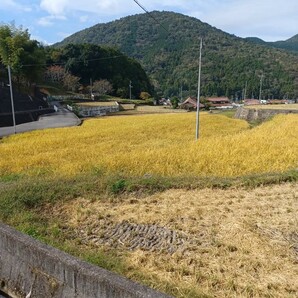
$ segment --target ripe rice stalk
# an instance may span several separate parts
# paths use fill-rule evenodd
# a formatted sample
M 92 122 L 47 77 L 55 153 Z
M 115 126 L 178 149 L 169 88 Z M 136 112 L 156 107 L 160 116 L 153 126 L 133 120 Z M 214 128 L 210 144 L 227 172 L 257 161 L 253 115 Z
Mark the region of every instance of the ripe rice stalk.
M 0 176 L 14 174 L 60 176 L 74 176 L 80 173 L 89 173 L 93 168 L 102 169 L 107 175 L 116 174 L 138 177 L 145 175 L 161 175 L 167 177 L 191 176 L 208 177 L 234 177 L 244 175 L 272 172 L 281 172 L 298 167 L 298 115 L 280 115 L 251 130 L 244 120 L 232 119 L 219 115 L 201 114 L 201 138 L 195 143 L 195 115 L 190 113 L 178 114 L 109 117 L 85 121 L 83 125 L 79 127 L 52 129 L 31 132 L 4 138 L 0 141 Z

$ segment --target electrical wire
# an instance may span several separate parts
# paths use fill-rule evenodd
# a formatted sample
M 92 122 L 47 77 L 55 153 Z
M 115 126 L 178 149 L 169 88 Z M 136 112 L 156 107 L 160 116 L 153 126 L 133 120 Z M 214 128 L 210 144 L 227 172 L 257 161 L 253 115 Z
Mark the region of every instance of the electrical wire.
M 144 11 L 154 20 L 169 34 L 171 33 L 152 15 L 152 13 L 147 10 L 139 1 L 135 0 L 132 0 Z
M 115 59 L 122 57 L 127 57 L 124 55 L 116 55 L 118 56 L 114 56 L 102 58 L 86 59 L 82 60 L 84 59 L 79 60 L 81 59 L 71 58 L 73 59 L 77 62 L 82 62 L 84 63 L 94 61 L 106 60 Z M 60 62 L 62 63 L 57 62 L 59 63 L 37 64 L 29 64 L 21 65 L 21 67 L 25 67 L 40 66 L 46 66 L 65 65 L 69 62 Z

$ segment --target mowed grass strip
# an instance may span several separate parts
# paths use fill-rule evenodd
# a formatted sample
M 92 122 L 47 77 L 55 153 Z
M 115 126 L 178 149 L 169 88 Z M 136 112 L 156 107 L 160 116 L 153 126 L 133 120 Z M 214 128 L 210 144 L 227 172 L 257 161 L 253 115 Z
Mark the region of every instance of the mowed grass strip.
M 85 121 L 82 126 L 78 127 L 38 131 L 21 134 L 2 139 L 0 143 L 0 175 L 22 174 L 29 175 L 47 175 L 47 177 L 72 176 L 97 170 L 108 174 L 122 174 L 128 176 L 156 175 L 170 177 L 189 176 L 211 177 L 232 177 L 270 172 L 280 172 L 297 167 L 298 137 L 298 115 L 281 115 L 253 129 L 249 129 L 249 125 L 243 120 L 231 119 L 221 115 L 214 115 L 202 114 L 201 119 L 200 141 L 195 142 L 195 114 L 183 114 L 153 115 L 113 117 Z

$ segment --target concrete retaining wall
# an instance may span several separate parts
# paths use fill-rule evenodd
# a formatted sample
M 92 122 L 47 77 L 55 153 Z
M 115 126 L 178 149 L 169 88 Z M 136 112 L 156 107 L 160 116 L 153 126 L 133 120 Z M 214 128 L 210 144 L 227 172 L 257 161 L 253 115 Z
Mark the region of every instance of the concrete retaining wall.
M 41 243 L 28 236 L 21 233 L 5 225 L 0 223 L 0 290 L 8 294 L 12 297 L 37 298 L 45 297 L 50 298 L 73 298 L 77 297 L 84 298 L 108 298 L 119 297 L 124 298 L 147 297 L 169 297 L 150 288 L 140 285 L 113 273 L 96 266 L 89 264 L 56 249 L 47 245 Z
M 239 107 L 236 112 L 235 117 L 235 118 L 242 119 L 249 121 L 263 121 L 275 115 L 279 114 L 283 114 L 298 113 L 298 110 L 292 110 L 280 109 L 282 110 L 273 109 L 267 108 L 269 109 L 257 109 L 251 108 Z

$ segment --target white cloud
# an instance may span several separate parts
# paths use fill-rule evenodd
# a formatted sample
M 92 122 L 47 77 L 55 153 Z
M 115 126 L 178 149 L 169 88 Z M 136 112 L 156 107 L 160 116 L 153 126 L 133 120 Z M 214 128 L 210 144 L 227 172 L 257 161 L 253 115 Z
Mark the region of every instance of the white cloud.
M 232 0 L 228 1 L 222 1 L 218 3 L 217 9 L 210 10 L 204 15 L 199 12 L 193 12 L 192 15 L 201 19 L 206 22 L 215 26 L 223 30 L 243 37 L 248 36 L 257 36 L 269 41 L 273 39 L 276 40 L 278 35 L 281 39 L 286 38 L 298 33 L 298 2 L 295 0 L 261 0 L 263 1 L 255 0 L 248 1 L 244 0 Z
M 104 14 L 108 16 L 123 14 L 128 15 L 134 14 L 139 12 L 143 12 L 139 6 L 132 0 L 125 1 L 121 0 L 84 0 L 83 4 L 82 1 L 78 0 L 41 0 L 40 5 L 41 8 L 46 11 L 50 14 L 64 14 L 68 13 L 72 11 L 81 12 L 85 12 L 94 13 L 100 15 Z M 154 0 L 150 1 L 148 0 L 138 1 L 149 10 L 162 10 L 166 9 L 171 10 L 179 9 L 190 10 L 195 6 L 200 5 L 205 2 L 201 0 L 197 1 L 192 0 L 186 2 L 182 0 L 168 0 L 162 1 Z M 214 1 L 210 1 L 211 3 Z
M 13 0 L 1 0 L 0 12 L 2 10 L 6 11 L 15 10 L 19 11 L 30 12 L 32 11 L 31 7 L 20 4 Z
M 229 33 L 244 37 L 251 36 L 259 37 L 267 41 L 274 40 L 283 40 L 293 36 L 298 33 L 298 0 L 138 0 L 144 7 L 150 11 L 155 10 L 162 10 L 178 12 L 195 17 L 209 24 Z M 0 0 L 0 20 L 7 21 L 15 20 L 27 27 L 38 24 L 40 29 L 44 29 L 45 38 L 49 40 L 55 40 L 60 29 L 72 33 L 81 30 L 89 25 L 111 21 L 129 15 L 143 13 L 143 10 L 132 0 L 15 0 Z
M 166 10 L 180 12 L 184 14 L 194 16 L 211 25 L 228 32 L 240 36 L 257 36 L 266 39 L 273 39 L 289 37 L 298 33 L 298 0 L 197 0 L 138 0 L 148 11 L 157 10 Z M 98 22 L 104 22 L 128 15 L 144 12 L 133 0 L 83 0 L 40 0 L 40 8 L 52 16 L 60 15 L 76 17 L 79 22 L 84 22 L 94 16 Z M 46 19 L 41 21 L 45 25 L 52 20 Z M 16 0 L 3 0 L 11 2 Z
M 42 26 L 50 26 L 54 25 L 55 21 L 60 20 L 66 20 L 66 17 L 65 16 L 51 15 L 52 16 L 41 17 L 38 21 L 37 23 Z
M 65 9 L 67 8 L 67 2 L 70 2 L 67 0 L 60 0 L 58 1 L 54 0 L 50 1 L 46 0 L 42 0 L 40 4 L 40 7 L 52 15 L 61 15 L 65 13 Z
M 84 23 L 88 21 L 89 17 L 90 16 L 85 15 L 84 16 L 80 16 L 79 19 L 81 23 Z
M 98 14 L 103 13 L 110 15 L 120 12 L 127 12 L 126 8 L 128 3 L 121 2 L 117 0 L 101 0 L 103 1 L 85 0 L 84 2 L 77 0 L 41 0 L 40 7 L 44 10 L 53 15 L 60 14 L 66 14 L 70 12 L 86 12 Z

